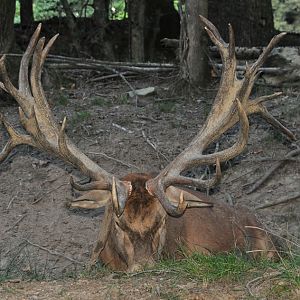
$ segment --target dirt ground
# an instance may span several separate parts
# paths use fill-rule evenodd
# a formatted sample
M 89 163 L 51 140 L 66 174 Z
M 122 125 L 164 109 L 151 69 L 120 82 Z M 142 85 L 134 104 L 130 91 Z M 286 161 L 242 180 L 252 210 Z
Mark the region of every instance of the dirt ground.
M 199 299 L 242 299 L 247 293 L 246 288 L 229 285 L 207 286 L 195 281 L 176 282 L 168 279 L 168 275 L 152 274 L 148 276 L 116 279 L 114 274 L 108 273 L 99 280 L 80 279 L 75 281 L 66 279 L 82 272 L 96 238 L 103 211 L 92 211 L 70 210 L 66 207 L 67 202 L 78 194 L 69 185 L 70 173 L 83 183 L 88 180 L 70 166 L 56 158 L 26 146 L 17 148 L 0 167 L 0 275 L 18 279 L 0 284 L 0 299 Z M 159 87 L 156 93 L 136 101 L 126 96 L 129 87 L 120 80 L 91 83 L 91 73 L 72 73 L 76 81 L 71 78 L 62 80 L 61 88 L 47 93 L 56 119 L 60 122 L 66 115 L 68 119 L 67 133 L 80 148 L 106 170 L 119 176 L 132 172 L 157 172 L 183 150 L 201 126 L 210 108 L 209 104 L 216 91 L 215 85 L 189 100 L 173 92 L 175 77 L 154 76 L 137 79 L 128 78 L 135 89 L 152 86 Z M 247 194 L 247 190 L 286 154 L 300 145 L 298 141 L 292 143 L 258 117 L 251 117 L 250 137 L 247 148 L 242 155 L 222 166 L 223 178 L 221 185 L 211 192 L 217 199 L 247 206 L 253 209 L 268 203 L 294 197 L 282 204 L 256 210 L 269 230 L 290 246 L 300 238 L 300 208 L 299 204 L 300 180 L 299 156 L 280 167 L 263 186 L 253 193 Z M 285 88 L 283 96 L 267 104 L 270 112 L 284 123 L 296 136 L 300 137 L 300 91 Z M 17 117 L 17 107 L 5 106 L 0 110 L 17 129 L 21 130 Z M 238 129 L 234 128 L 219 141 L 218 148 L 225 148 L 233 143 Z M 260 94 L 272 93 L 279 90 L 258 86 L 253 93 Z M 7 135 L 2 127 L 0 133 L 0 148 L 7 142 Z M 23 277 L 55 281 L 29 282 L 17 281 Z M 167 297 L 168 293 L 174 297 Z

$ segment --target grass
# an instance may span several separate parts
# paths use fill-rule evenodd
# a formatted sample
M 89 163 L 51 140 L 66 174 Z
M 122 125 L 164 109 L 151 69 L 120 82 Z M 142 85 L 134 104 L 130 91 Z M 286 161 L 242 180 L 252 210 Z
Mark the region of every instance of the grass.
M 132 277 L 141 276 L 141 280 L 147 281 L 149 274 L 161 277 L 168 281 L 168 288 L 162 290 L 160 295 L 162 299 L 181 299 L 179 295 L 180 291 L 175 287 L 178 282 L 198 282 L 206 285 L 220 282 L 222 286 L 228 284 L 229 290 L 234 285 L 244 289 L 248 283 L 254 280 L 253 289 L 261 286 L 262 288 L 258 293 L 269 299 L 291 299 L 294 292 L 300 289 L 300 256 L 295 255 L 281 260 L 277 262 L 266 260 L 254 260 L 247 257 L 238 255 L 234 253 L 207 256 L 196 253 L 190 256 L 185 256 L 182 260 L 168 259 L 162 260 L 152 267 L 133 274 L 128 274 L 121 272 L 116 272 L 112 273 L 109 269 L 98 265 L 90 270 L 85 270 L 72 273 L 66 273 L 59 279 L 69 278 L 78 279 L 80 278 L 101 280 L 101 278 L 113 275 L 112 279 L 122 280 L 124 282 L 132 280 Z M 19 278 L 37 281 L 46 279 L 35 271 L 31 274 L 20 272 Z M 0 275 L 0 283 L 12 278 L 9 273 L 3 276 Z M 173 281 L 174 285 L 174 291 L 171 287 Z M 275 273 L 276 276 L 270 276 Z M 11 272 L 15 275 L 15 272 Z
M 212 283 L 220 281 L 227 283 L 236 283 L 245 286 L 250 281 L 257 278 L 259 283 L 270 282 L 269 288 L 266 292 L 269 297 L 273 297 L 277 299 L 289 295 L 294 291 L 300 289 L 300 256 L 296 256 L 289 258 L 283 259 L 278 262 L 267 260 L 254 260 L 243 256 L 239 256 L 234 253 L 224 254 L 213 256 L 206 256 L 196 253 L 181 260 L 167 259 L 169 260 L 163 260 L 155 266 L 155 270 L 171 272 L 177 277 L 200 281 L 204 283 Z M 270 274 L 276 274 L 275 279 Z
M 67 106 L 69 102 L 69 100 L 67 94 L 62 91 L 58 91 L 58 92 L 54 97 L 54 99 L 53 99 L 56 104 L 60 106 Z
M 160 112 L 167 113 L 171 113 L 175 112 L 176 107 L 176 103 L 171 101 L 161 101 L 163 102 L 158 102 L 156 103 L 157 107 L 158 108 Z
M 111 107 L 112 105 L 111 101 L 108 100 L 104 98 L 100 97 L 94 97 L 92 98 L 91 99 L 91 104 L 95 106 L 106 107 Z
M 70 121 L 72 125 L 76 125 L 76 124 L 84 122 L 86 120 L 91 117 L 91 114 L 87 111 L 79 111 L 81 112 L 76 112 L 72 117 Z

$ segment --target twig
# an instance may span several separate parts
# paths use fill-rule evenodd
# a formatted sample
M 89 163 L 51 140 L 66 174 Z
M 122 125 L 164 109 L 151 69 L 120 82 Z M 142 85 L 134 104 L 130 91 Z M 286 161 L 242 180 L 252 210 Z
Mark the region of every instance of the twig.
M 123 161 L 112 157 L 104 153 L 100 152 L 86 152 L 89 154 L 95 155 L 99 155 L 104 157 L 106 158 L 114 161 L 130 168 L 134 168 L 138 170 L 140 170 L 140 168 L 138 168 L 138 167 L 134 165 Z
M 150 273 L 160 274 L 163 273 L 176 273 L 176 271 L 170 270 L 159 270 L 153 269 L 155 270 L 145 270 L 138 272 L 134 273 L 130 273 L 126 275 L 129 277 L 134 277 L 136 276 L 145 274 Z
M 128 81 L 123 74 L 119 72 L 116 70 L 113 71 L 116 72 L 125 83 L 131 90 L 134 95 L 135 101 L 136 108 L 138 105 L 138 96 L 135 89 L 133 87 Z
M 177 101 L 181 99 L 184 99 L 184 97 L 172 97 L 168 98 L 159 98 L 154 100 L 154 102 L 158 102 L 171 101 Z
M 34 204 L 35 204 L 41 201 L 44 197 L 46 195 L 56 190 L 57 190 L 63 186 L 69 185 L 69 183 L 64 183 L 60 185 L 52 189 L 51 189 L 44 193 L 38 198 L 31 203 Z
M 152 121 L 152 122 L 156 123 L 159 121 L 151 117 L 147 116 L 141 116 L 143 115 L 137 117 L 139 118 Z
M 99 77 L 93 78 L 87 81 L 90 82 L 96 82 L 101 81 L 107 79 L 115 78 L 116 77 L 120 77 L 120 74 L 124 75 L 122 76 L 128 75 L 133 73 L 127 72 L 122 72 L 124 73 L 116 74 L 112 74 Z
M 147 144 L 151 146 L 151 148 L 153 148 L 157 153 L 158 154 L 164 158 L 168 163 L 169 161 L 165 155 L 161 152 L 153 142 L 149 140 L 144 131 L 142 129 L 142 135 L 147 143 Z
M 229 184 L 247 175 L 250 173 L 252 173 L 252 170 L 249 171 L 244 173 L 228 181 L 226 180 L 224 180 L 224 183 Z M 229 175 L 228 180 L 230 177 Z
M 258 162 L 273 161 L 277 161 L 275 162 L 282 161 L 286 161 L 290 162 L 288 161 L 300 162 L 300 159 L 298 159 L 290 157 L 277 158 L 267 157 L 261 157 L 263 158 L 250 159 L 246 159 L 241 162 Z
M 84 263 L 67 256 L 59 252 L 52 250 L 49 249 L 45 247 L 39 245 L 32 242 L 27 239 L 22 239 L 29 244 L 34 247 L 36 247 L 40 249 L 49 253 L 49 254 L 57 256 L 62 257 L 72 262 L 77 264 L 84 265 Z
M 121 130 L 130 134 L 131 134 L 135 133 L 133 131 L 126 128 L 122 126 L 115 123 L 112 123 L 112 127 L 113 126 Z
M 16 226 L 24 219 L 26 215 L 22 215 L 14 224 L 5 231 L 3 232 L 6 233 L 11 230 Z
M 257 207 L 254 209 L 262 209 L 278 205 L 287 203 L 291 201 L 296 200 L 298 198 L 300 198 L 300 193 L 297 194 L 284 199 L 272 202 L 273 203 L 268 203 Z
M 255 183 L 254 183 L 253 187 L 246 192 L 246 194 L 248 194 L 252 193 L 262 186 L 265 181 L 280 167 L 288 161 L 287 159 L 300 154 L 300 148 L 298 148 L 296 149 L 291 151 L 285 156 L 285 160 L 279 161 L 272 167 L 268 170 L 264 176 Z
M 11 206 L 13 202 L 18 196 L 19 192 L 17 192 L 17 195 L 13 196 L 9 203 L 8 204 L 6 208 L 6 210 L 10 209 Z
M 252 297 L 255 297 L 255 295 L 252 291 L 252 285 L 256 283 L 257 283 L 256 286 L 266 280 L 274 278 L 279 276 L 283 273 L 280 271 L 275 271 L 271 273 L 264 274 L 261 276 L 257 277 L 250 281 L 246 284 L 246 287 L 249 293 Z
M 266 233 L 270 234 L 283 240 L 286 242 L 290 243 L 297 247 L 298 248 L 300 248 L 300 244 L 294 242 L 281 236 L 280 235 L 265 229 L 260 227 L 247 225 L 247 226 L 244 227 L 246 228 L 250 228 L 260 230 L 265 232 Z

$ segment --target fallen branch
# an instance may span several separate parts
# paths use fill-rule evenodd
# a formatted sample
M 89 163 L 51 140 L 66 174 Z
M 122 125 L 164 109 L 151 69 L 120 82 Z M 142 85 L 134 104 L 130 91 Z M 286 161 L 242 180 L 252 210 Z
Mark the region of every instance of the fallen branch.
M 104 153 L 100 152 L 86 152 L 89 154 L 95 155 L 99 155 L 104 157 L 110 160 L 112 160 L 116 162 L 121 164 L 130 168 L 134 168 L 138 170 L 141 170 L 136 166 L 134 165 L 123 161 L 112 157 Z
M 254 209 L 262 209 L 267 208 L 278 205 L 287 203 L 297 199 L 300 198 L 300 193 L 297 194 L 284 199 L 272 202 L 273 203 L 268 203 L 257 207 Z
M 32 204 L 35 204 L 41 201 L 45 196 L 46 195 L 50 193 L 52 193 L 52 192 L 57 190 L 63 186 L 69 185 L 69 183 L 64 183 L 60 185 L 51 189 L 44 193 L 42 195 L 32 202 Z M 40 193 L 37 195 L 38 196 Z
M 296 148 L 298 149 L 293 150 L 290 152 L 284 157 L 286 159 L 277 162 L 274 166 L 269 169 L 264 176 L 255 183 L 253 184 L 252 188 L 245 192 L 248 194 L 252 193 L 262 186 L 269 177 L 280 167 L 289 161 L 288 159 L 295 156 L 300 154 L 300 148 Z
M 40 249 L 47 252 L 52 255 L 58 256 L 66 259 L 72 262 L 77 264 L 84 265 L 84 263 L 72 258 L 65 255 L 59 252 L 52 250 L 49 249 L 45 247 L 39 245 L 32 242 L 27 239 L 23 239 L 24 241 L 32 246 Z
M 150 147 L 154 149 L 159 157 L 159 155 L 161 156 L 168 162 L 169 162 L 168 158 L 159 150 L 155 144 L 151 141 L 150 140 L 146 135 L 144 131 L 142 129 L 142 135 L 145 140 Z

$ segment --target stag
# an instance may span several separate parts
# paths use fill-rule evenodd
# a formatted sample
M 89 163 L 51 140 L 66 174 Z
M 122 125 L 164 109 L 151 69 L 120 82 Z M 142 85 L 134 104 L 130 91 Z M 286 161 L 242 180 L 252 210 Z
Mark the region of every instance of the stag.
M 74 145 L 65 132 L 66 126 L 66 117 L 60 127 L 56 124 L 41 84 L 41 71 L 47 55 L 58 35 L 54 36 L 44 47 L 45 39 L 39 37 L 41 26 L 37 27 L 21 60 L 19 75 L 19 89 L 15 87 L 10 80 L 5 65 L 5 55 L 0 58 L 0 73 L 2 77 L 1 87 L 11 95 L 19 103 L 19 115 L 20 121 L 27 133 L 23 134 L 16 131 L 1 114 L 1 120 L 9 135 L 9 140 L 0 154 L 0 162 L 4 161 L 14 147 L 21 144 L 26 144 L 58 156 L 91 178 L 91 182 L 84 185 L 76 184 L 71 176 L 71 183 L 74 188 L 84 193 L 69 205 L 73 208 L 94 208 L 105 207 L 105 213 L 102 222 L 99 235 L 91 256 L 91 265 L 100 259 L 106 265 L 117 270 L 133 271 L 144 265 L 150 265 L 162 254 L 178 257 L 178 248 L 183 247 L 190 253 L 195 251 L 207 254 L 232 251 L 238 249 L 243 251 L 248 250 L 255 256 L 259 254 L 270 258 L 276 256 L 276 249 L 266 231 L 258 229 L 261 225 L 253 213 L 241 208 L 234 208 L 227 204 L 219 202 L 195 190 L 212 187 L 221 180 L 221 164 L 239 155 L 246 147 L 249 129 L 248 115 L 255 113 L 259 114 L 269 123 L 287 135 L 290 139 L 294 139 L 293 134 L 269 113 L 262 102 L 281 95 L 277 93 L 250 100 L 250 94 L 260 68 L 275 44 L 282 38 L 283 34 L 275 36 L 255 63 L 251 66 L 247 65 L 243 79 L 237 79 L 234 34 L 229 24 L 229 43 L 225 42 L 214 25 L 201 15 L 200 20 L 212 41 L 220 52 L 223 64 L 223 71 L 219 88 L 210 113 L 203 127 L 187 147 L 155 177 L 145 174 L 130 174 L 120 179 L 107 172 L 89 158 Z M 211 154 L 205 154 L 205 149 L 239 121 L 240 127 L 236 141 L 230 148 Z M 192 178 L 182 175 L 184 171 L 200 165 L 216 165 L 215 177 L 208 179 Z M 32 56 L 32 61 L 29 75 L 29 65 Z

